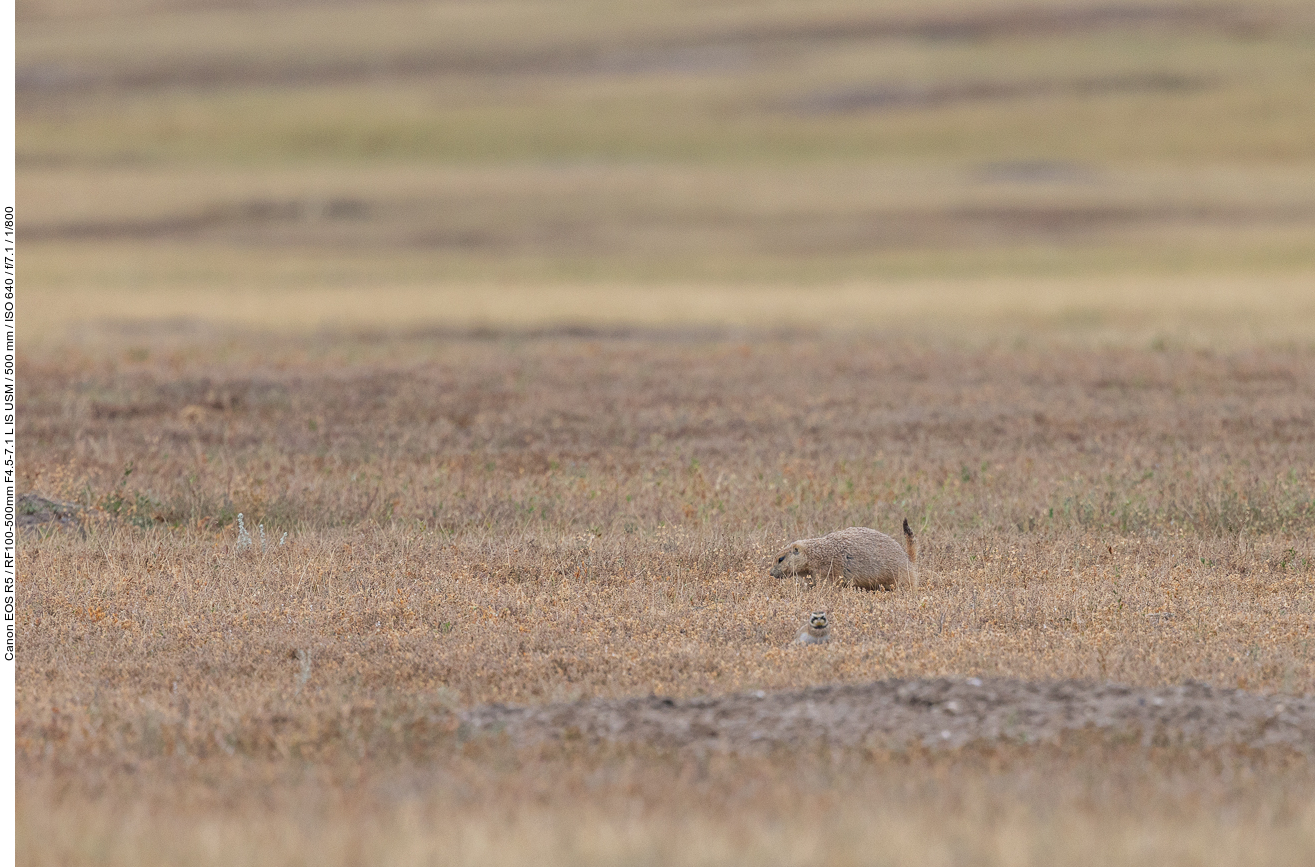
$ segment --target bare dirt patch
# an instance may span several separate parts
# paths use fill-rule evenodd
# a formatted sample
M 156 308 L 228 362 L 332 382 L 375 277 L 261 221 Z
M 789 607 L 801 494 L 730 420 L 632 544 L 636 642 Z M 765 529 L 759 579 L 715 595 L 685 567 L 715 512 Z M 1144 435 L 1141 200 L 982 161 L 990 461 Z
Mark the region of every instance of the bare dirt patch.
M 88 510 L 82 505 L 54 500 L 32 493 L 20 495 L 16 502 L 15 523 L 19 529 L 32 531 L 53 528 L 82 530 Z
M 748 752 L 813 746 L 899 748 L 915 743 L 928 747 L 957 747 L 976 742 L 1050 743 L 1079 730 L 1117 741 L 1132 739 L 1145 745 L 1286 747 L 1308 754 L 1315 753 L 1315 697 L 1267 696 L 1195 683 L 1152 689 L 1083 681 L 1031 682 L 999 678 L 959 680 L 940 678 L 819 686 L 801 690 L 682 700 L 654 696 L 616 701 L 597 700 L 533 707 L 481 706 L 461 715 L 474 732 L 504 732 L 515 742 L 525 744 L 543 740 L 636 743 L 663 747 Z

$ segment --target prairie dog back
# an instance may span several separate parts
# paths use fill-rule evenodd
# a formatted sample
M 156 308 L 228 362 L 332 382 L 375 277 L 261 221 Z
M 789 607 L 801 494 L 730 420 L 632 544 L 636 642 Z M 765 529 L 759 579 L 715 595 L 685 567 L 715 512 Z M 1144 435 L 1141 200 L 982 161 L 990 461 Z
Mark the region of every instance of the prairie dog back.
M 893 589 L 897 586 L 916 586 L 916 542 L 906 519 L 903 524 L 903 546 L 891 537 L 872 528 L 852 527 L 815 538 L 798 540 L 777 554 L 770 574 L 777 579 L 787 577 L 804 578 L 810 586 L 818 580 L 835 581 L 864 589 Z

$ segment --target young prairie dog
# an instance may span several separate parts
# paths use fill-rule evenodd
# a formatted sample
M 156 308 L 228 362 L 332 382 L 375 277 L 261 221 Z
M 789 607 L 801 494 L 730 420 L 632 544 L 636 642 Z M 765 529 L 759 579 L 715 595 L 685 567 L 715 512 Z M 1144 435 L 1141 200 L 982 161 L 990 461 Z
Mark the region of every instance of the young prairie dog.
M 779 579 L 786 577 L 803 578 L 810 587 L 819 579 L 834 581 L 863 589 L 893 589 L 897 586 L 916 586 L 917 578 L 916 562 L 917 550 L 913 534 L 906 518 L 903 523 L 903 547 L 888 535 L 870 528 L 852 527 L 815 538 L 796 541 L 779 553 L 770 571 L 773 577 Z
M 795 642 L 802 645 L 826 644 L 830 641 L 830 631 L 828 618 L 826 612 L 813 612 L 804 627 L 797 635 Z

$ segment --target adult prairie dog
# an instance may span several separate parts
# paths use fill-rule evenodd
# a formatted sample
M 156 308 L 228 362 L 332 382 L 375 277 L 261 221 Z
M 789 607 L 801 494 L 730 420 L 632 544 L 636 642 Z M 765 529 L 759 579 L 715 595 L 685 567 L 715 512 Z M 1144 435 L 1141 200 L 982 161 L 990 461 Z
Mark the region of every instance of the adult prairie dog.
M 888 535 L 870 528 L 852 527 L 820 537 L 795 541 L 778 554 L 770 571 L 774 578 L 804 578 L 810 587 L 819 579 L 835 581 L 863 589 L 893 589 L 897 586 L 917 586 L 916 560 L 917 552 L 913 534 L 906 518 L 903 523 L 904 542 L 903 547 Z
M 795 640 L 798 644 L 805 645 L 824 644 L 829 642 L 830 634 L 828 618 L 826 612 L 813 612 L 804 627 L 798 634 Z

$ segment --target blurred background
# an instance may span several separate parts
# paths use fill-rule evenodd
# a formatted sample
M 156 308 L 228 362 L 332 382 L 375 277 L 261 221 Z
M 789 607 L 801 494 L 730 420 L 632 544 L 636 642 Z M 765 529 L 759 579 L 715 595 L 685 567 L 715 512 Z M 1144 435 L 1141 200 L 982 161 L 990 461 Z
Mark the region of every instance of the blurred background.
M 18 171 L 24 342 L 28 347 L 132 329 L 377 329 L 661 325 L 836 327 L 976 334 L 1072 333 L 1168 340 L 1315 340 L 1315 7 L 1310 2 L 1037 0 L 715 2 L 242 0 L 18 0 Z

